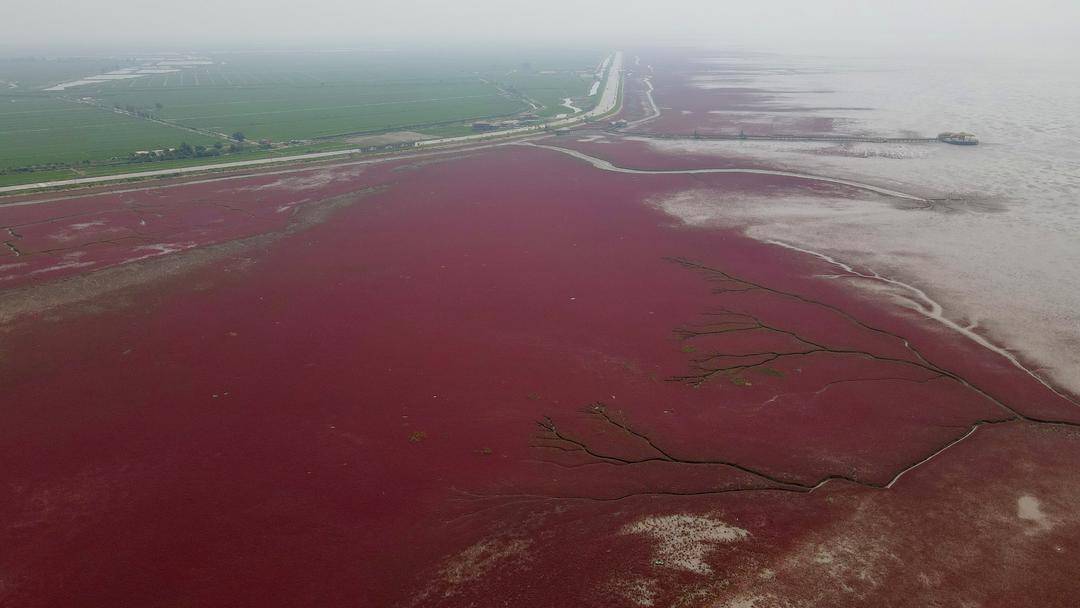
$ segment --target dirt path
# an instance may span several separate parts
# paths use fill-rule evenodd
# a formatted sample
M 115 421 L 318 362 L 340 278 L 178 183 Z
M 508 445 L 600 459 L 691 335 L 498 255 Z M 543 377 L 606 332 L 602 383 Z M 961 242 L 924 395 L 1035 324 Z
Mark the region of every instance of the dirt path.
M 660 111 L 654 100 L 653 93 L 654 88 L 651 82 L 651 77 L 644 77 L 642 81 L 647 87 L 645 93 L 645 97 L 650 109 L 650 115 L 628 123 L 627 127 L 636 127 L 660 117 Z
M 607 161 L 570 149 L 527 142 L 520 142 L 514 145 L 524 145 L 542 148 L 562 153 L 590 163 L 596 168 L 606 171 L 635 174 L 751 174 L 780 176 L 847 186 L 891 197 L 931 204 L 931 200 L 910 194 L 856 181 L 817 175 L 777 170 L 742 168 L 717 168 L 657 170 L 634 169 L 621 167 Z

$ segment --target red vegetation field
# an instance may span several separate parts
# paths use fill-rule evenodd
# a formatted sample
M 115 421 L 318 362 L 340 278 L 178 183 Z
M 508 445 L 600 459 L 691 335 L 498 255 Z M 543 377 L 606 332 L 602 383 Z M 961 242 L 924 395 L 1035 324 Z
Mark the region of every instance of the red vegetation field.
M 778 176 L 614 175 L 550 150 L 510 146 L 442 159 L 233 179 L 0 208 L 0 225 L 15 229 L 0 296 L 0 414 L 0 604 L 14 606 L 857 606 L 884 605 L 1073 606 L 1077 587 L 1080 408 L 977 344 L 840 281 L 820 278 L 837 270 L 808 256 L 749 240 L 739 232 L 687 228 L 647 203 L 651 197 L 688 188 L 770 190 L 804 185 Z M 611 152 L 631 162 L 635 147 Z

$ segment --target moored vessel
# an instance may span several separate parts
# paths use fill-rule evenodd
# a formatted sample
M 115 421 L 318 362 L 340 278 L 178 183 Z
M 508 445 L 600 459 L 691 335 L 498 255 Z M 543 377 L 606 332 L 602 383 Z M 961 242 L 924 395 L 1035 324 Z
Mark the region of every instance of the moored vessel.
M 943 142 L 958 145 L 976 145 L 980 142 L 975 135 L 965 132 L 943 132 L 938 135 L 938 139 Z

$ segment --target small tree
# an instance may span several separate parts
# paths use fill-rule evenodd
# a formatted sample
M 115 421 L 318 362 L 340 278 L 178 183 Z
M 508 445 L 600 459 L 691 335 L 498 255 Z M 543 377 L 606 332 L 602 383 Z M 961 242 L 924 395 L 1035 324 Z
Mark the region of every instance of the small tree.
M 238 131 L 234 132 L 231 136 L 232 139 L 238 142 L 243 142 L 246 138 L 245 136 L 242 132 Z

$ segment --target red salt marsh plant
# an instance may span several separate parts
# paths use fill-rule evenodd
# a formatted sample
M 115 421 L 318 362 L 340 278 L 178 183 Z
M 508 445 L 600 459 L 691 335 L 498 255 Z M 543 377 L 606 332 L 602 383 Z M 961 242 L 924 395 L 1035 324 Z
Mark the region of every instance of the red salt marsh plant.
M 1 502 L 3 601 L 22 606 L 195 604 L 480 606 L 503 600 L 531 606 L 629 606 L 643 597 L 657 605 L 788 601 L 856 606 L 904 597 L 1017 601 L 1050 605 L 1074 591 L 1063 557 L 1076 550 L 1077 523 L 1067 506 L 1078 491 L 1068 472 L 1079 462 L 1075 407 L 993 353 L 838 281 L 823 281 L 821 260 L 750 240 L 736 230 L 687 229 L 646 203 L 651 196 L 694 185 L 719 189 L 796 187 L 784 178 L 609 174 L 549 150 L 509 147 L 447 162 L 335 181 L 305 206 L 340 200 L 301 230 L 274 218 L 250 233 L 244 213 L 212 222 L 216 235 L 278 235 L 167 274 L 5 324 L 2 341 L 0 473 L 7 482 Z M 221 184 L 184 186 L 156 193 L 161 209 L 231 193 Z M 258 216 L 296 200 L 292 194 L 243 190 Z M 213 248 L 209 238 L 190 250 L 133 263 L 139 269 Z M 990 584 L 978 575 L 989 567 L 1000 573 Z M 114 198 L 97 211 L 123 208 Z

